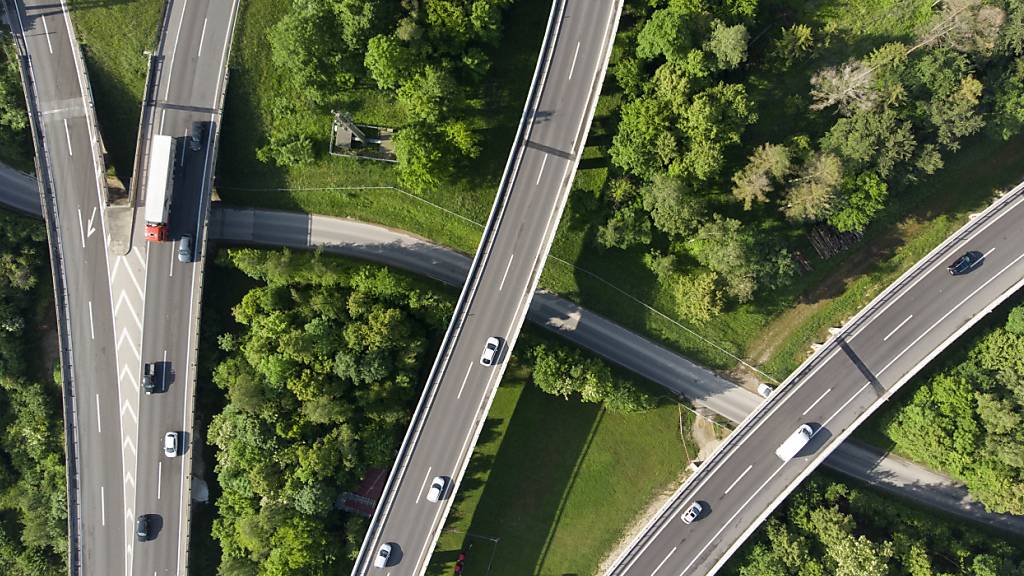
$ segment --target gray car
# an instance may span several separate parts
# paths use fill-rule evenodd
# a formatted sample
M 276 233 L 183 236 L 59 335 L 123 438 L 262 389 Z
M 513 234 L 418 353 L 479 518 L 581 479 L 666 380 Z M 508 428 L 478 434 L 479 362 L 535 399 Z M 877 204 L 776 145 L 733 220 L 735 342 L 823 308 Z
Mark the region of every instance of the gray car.
M 191 238 L 189 235 L 181 236 L 178 247 L 177 257 L 180 262 L 187 263 L 192 260 L 192 255 Z

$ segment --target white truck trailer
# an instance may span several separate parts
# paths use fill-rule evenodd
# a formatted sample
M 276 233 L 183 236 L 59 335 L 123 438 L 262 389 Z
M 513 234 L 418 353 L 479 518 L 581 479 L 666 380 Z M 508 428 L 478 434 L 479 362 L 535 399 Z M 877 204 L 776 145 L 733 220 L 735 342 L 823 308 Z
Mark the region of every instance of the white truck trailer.
M 168 241 L 168 220 L 173 186 L 175 147 L 173 137 L 165 135 L 156 135 L 152 137 L 146 183 L 145 202 L 146 240 L 154 242 Z

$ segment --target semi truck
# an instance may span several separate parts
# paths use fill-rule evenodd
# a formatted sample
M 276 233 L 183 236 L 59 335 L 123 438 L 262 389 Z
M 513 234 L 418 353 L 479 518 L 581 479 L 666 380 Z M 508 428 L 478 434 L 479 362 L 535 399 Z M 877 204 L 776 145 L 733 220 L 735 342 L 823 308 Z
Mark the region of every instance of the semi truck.
M 172 137 L 167 135 L 156 135 L 152 137 L 146 183 L 145 217 L 146 225 L 145 237 L 150 242 L 162 242 L 168 240 L 168 219 L 173 185 L 175 153 L 175 145 Z

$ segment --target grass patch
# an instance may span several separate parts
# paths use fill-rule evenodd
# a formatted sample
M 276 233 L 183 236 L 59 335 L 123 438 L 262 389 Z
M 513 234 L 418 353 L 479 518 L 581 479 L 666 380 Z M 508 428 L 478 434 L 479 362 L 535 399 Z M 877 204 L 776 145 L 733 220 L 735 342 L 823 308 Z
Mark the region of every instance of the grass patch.
M 148 60 L 143 51 L 155 49 L 164 5 L 163 0 L 137 0 L 117 3 L 81 1 L 72 0 L 68 5 L 79 41 L 83 46 L 83 53 L 95 102 L 96 113 L 107 151 L 107 162 L 123 180 L 129 178 L 132 173 L 142 96 L 144 90 Z
M 605 411 L 598 407 L 549 396 L 529 383 L 529 368 L 514 359 L 500 387 L 445 528 L 432 558 L 429 574 L 450 574 L 460 550 L 467 550 L 466 573 L 498 575 L 547 574 L 594 574 L 605 555 L 617 545 L 627 527 L 658 493 L 674 487 L 687 461 L 686 452 L 697 453 L 688 437 L 686 448 L 680 438 L 678 406 L 670 402 L 642 414 L 623 415 Z M 686 412 L 684 425 L 689 426 L 691 417 Z

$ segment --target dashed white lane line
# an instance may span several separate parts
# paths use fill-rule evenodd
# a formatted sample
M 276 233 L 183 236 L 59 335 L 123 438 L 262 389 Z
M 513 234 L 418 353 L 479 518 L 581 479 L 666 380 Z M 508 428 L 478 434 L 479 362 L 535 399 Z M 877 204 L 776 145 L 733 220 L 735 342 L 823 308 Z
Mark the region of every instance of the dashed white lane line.
M 468 380 L 468 378 L 472 369 L 472 364 L 467 370 L 466 374 L 463 380 L 457 395 L 457 399 L 460 399 L 465 386 Z
M 81 245 L 84 250 L 85 246 L 86 236 L 85 229 L 81 210 L 80 207 L 77 211 L 79 224 L 80 227 Z
M 49 53 L 53 55 L 53 50 L 50 38 L 50 34 L 47 26 L 45 17 L 41 17 L 40 20 L 42 21 L 43 25 L 45 38 L 48 46 Z
M 168 98 L 170 88 L 172 85 L 171 79 L 173 71 L 176 50 L 182 27 L 185 14 L 187 10 L 187 4 L 188 0 L 185 0 L 182 9 L 181 15 L 175 36 L 174 43 L 173 42 L 169 67 L 167 77 L 167 88 L 165 91 L 164 100 Z
M 514 258 L 514 253 L 510 257 L 503 275 L 499 287 L 499 291 L 501 291 L 508 275 L 510 268 Z
M 832 389 L 833 388 L 829 388 L 818 397 L 802 414 L 802 416 L 806 416 L 827 394 L 829 394 Z
M 423 492 L 427 482 L 430 477 L 430 472 L 431 474 L 432 467 L 428 467 L 427 471 L 422 483 L 415 502 L 418 504 L 420 501 Z
M 101 525 L 105 527 L 105 495 L 104 486 L 100 486 L 101 506 Z
M 677 547 L 673 547 L 672 549 L 650 574 L 653 576 L 658 572 L 674 553 L 677 549 Z
M 573 58 L 568 77 L 571 81 L 573 75 L 577 60 L 580 48 L 580 43 L 578 40 L 575 50 Z
M 157 499 L 159 500 L 161 499 L 162 471 L 162 461 L 158 461 L 157 487 Z
M 68 144 L 68 148 L 69 156 L 73 156 L 73 151 L 70 136 L 68 123 L 66 117 L 63 121 L 64 126 L 67 140 Z
M 752 468 L 752 465 L 748 465 L 748 466 L 729 486 L 723 493 L 723 495 L 727 495 L 737 484 Z
M 175 258 L 175 254 L 173 249 L 169 251 L 169 277 L 173 277 L 174 264 Z
M 542 163 L 540 167 L 536 181 L 536 184 L 540 185 L 539 184 L 540 181 L 549 155 L 545 154 L 542 160 Z
M 869 386 L 872 382 L 866 382 L 863 386 L 856 391 L 852 396 L 821 425 L 821 428 L 826 428 L 829 423 L 839 414 L 845 410 L 847 406 Z
M 100 410 L 100 399 L 98 393 L 95 395 L 96 405 L 96 411 L 97 431 L 98 435 L 102 433 L 101 425 Z
M 891 331 L 883 338 L 883 342 L 888 340 L 891 336 L 906 324 L 914 315 L 910 315 Z
M 94 327 L 94 322 L 92 304 L 91 299 L 88 303 L 88 307 L 90 326 L 90 331 L 91 339 L 95 340 Z
M 201 57 L 205 36 L 207 25 L 208 18 L 204 18 L 204 21 L 201 33 L 197 57 Z

